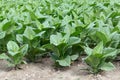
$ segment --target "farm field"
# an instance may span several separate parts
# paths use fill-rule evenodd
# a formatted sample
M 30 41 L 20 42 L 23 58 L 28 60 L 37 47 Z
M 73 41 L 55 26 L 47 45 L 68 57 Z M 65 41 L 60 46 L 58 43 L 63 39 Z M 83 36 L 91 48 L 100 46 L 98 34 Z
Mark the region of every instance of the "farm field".
M 120 80 L 120 22 L 120 0 L 0 0 L 0 80 L 67 80 L 65 79 L 74 80 Z

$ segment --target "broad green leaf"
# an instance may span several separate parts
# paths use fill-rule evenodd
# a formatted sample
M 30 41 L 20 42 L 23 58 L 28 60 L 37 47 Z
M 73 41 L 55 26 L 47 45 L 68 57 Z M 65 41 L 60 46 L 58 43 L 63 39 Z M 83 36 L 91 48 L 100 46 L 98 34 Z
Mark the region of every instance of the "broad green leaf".
M 67 15 L 66 15 L 62 21 L 62 25 L 61 23 L 62 26 L 68 25 L 68 23 L 72 21 L 72 17 Z
M 69 35 L 74 33 L 75 31 L 75 27 L 70 25 L 67 25 L 64 29 L 64 33 L 69 34 Z
M 80 55 L 76 54 L 69 57 L 71 57 L 71 60 L 76 60 L 79 56 Z
M 102 70 L 109 71 L 115 69 L 115 66 L 110 62 L 106 63 L 105 63 L 99 68 Z
M 0 59 L 9 59 L 9 58 L 5 53 L 1 53 L 3 54 L 0 54 Z
M 87 28 L 88 29 L 92 29 L 95 25 L 94 21 L 93 23 L 90 23 Z
M 8 30 L 10 28 L 11 22 L 12 21 L 8 21 L 7 19 L 3 21 L 4 23 L 3 27 L 2 25 L 2 30 Z
M 80 43 L 80 38 L 76 37 L 70 37 L 68 44 L 71 45 L 77 44 Z
M 106 57 L 112 57 L 117 56 L 118 52 L 118 50 L 113 48 L 106 48 L 104 51 L 104 57 L 108 58 Z
M 21 64 L 22 60 L 23 61 L 22 57 L 23 59 L 23 54 L 19 53 L 17 54 L 12 57 L 14 62 L 13 64 L 16 65 Z
M 57 35 L 51 35 L 50 38 L 50 43 L 55 45 L 56 46 L 60 45 L 62 42 L 63 44 L 62 39 L 62 34 L 61 33 L 57 33 Z
M 15 55 L 19 52 L 19 47 L 16 42 L 12 41 L 9 41 L 7 44 L 7 48 L 10 55 L 14 56 Z
M 26 45 L 21 46 L 19 50 L 20 50 L 21 54 L 25 55 L 27 53 L 28 49 L 28 44 L 24 44 Z
M 40 37 L 46 32 L 44 31 L 41 32 L 35 35 L 37 36 L 35 37 L 39 36 Z
M 25 9 L 32 10 L 32 6 L 29 4 L 24 6 L 27 8 Z
M 6 33 L 5 31 L 1 32 L 0 33 L 0 39 L 3 39 L 5 37 Z
M 105 33 L 98 31 L 97 30 L 96 35 L 97 37 L 104 42 L 105 45 L 109 40 L 110 42 L 110 40 L 109 36 L 111 35 L 106 35 Z
M 26 28 L 23 35 L 30 40 L 33 40 L 36 34 L 33 30 L 33 28 L 29 26 L 27 27 Z
M 11 34 L 15 29 L 16 31 L 16 26 L 12 25 L 14 26 L 11 25 L 13 24 L 12 19 L 11 21 L 7 21 L 2 27 L 2 30 L 7 32 L 5 33 L 7 34 Z
M 37 19 L 35 22 L 37 26 L 38 29 L 41 30 L 42 30 L 43 26 Z
M 94 48 L 92 53 L 95 54 L 97 53 L 102 54 L 103 50 L 103 42 L 101 42 Z
M 91 48 L 87 47 L 85 47 L 85 51 L 87 55 L 91 55 L 93 50 Z
M 75 19 L 79 18 L 78 17 L 78 16 L 73 10 L 72 13 Z
M 84 59 L 87 64 L 93 68 L 98 68 L 98 67 L 101 63 L 101 62 L 103 55 L 101 54 L 91 54 L 91 55 L 87 57 Z
M 61 60 L 57 60 L 58 63 L 62 66 L 70 66 L 71 62 L 71 60 L 70 56 L 65 57 L 67 58 Z
M 48 49 L 52 51 L 59 57 L 60 55 L 60 53 L 57 47 L 51 44 L 46 44 L 41 47 L 47 49 Z
M 19 34 L 16 35 L 16 40 L 20 43 L 22 44 L 23 42 L 23 35 Z

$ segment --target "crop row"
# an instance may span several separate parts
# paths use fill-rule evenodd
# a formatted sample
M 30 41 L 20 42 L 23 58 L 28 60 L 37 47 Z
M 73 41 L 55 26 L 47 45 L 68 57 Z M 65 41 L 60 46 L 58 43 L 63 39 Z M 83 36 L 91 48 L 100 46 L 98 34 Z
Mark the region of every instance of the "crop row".
M 82 60 L 89 66 L 88 69 L 93 73 L 97 73 L 101 71 L 102 70 L 108 71 L 113 69 L 116 67 L 111 63 L 117 58 L 115 57 L 119 57 L 120 49 L 120 0 L 0 0 L 0 59 L 4 59 L 8 61 L 10 66 L 18 68 L 21 63 L 30 62 L 34 62 L 38 59 L 42 58 L 44 56 L 49 55 L 54 61 L 56 66 L 70 66 L 72 62 L 73 62 L 79 58 L 79 56 L 86 55 L 86 57 Z

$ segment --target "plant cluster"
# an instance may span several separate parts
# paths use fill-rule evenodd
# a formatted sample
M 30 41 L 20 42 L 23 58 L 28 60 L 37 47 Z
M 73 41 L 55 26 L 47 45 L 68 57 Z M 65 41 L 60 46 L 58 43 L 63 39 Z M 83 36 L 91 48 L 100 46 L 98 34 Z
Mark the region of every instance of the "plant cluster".
M 83 54 L 87 56 L 82 60 L 89 66 L 89 70 L 93 73 L 97 73 L 102 70 L 106 70 L 106 71 L 114 69 L 116 67 L 111 62 L 117 58 L 115 57 L 119 57 L 120 41 L 120 0 L 0 0 L 0 59 L 4 59 L 8 61 L 12 66 L 16 67 L 21 64 L 21 63 L 27 61 L 34 62 L 38 59 L 43 57 L 41 56 L 49 55 L 54 61 L 56 65 L 63 66 L 70 66 L 72 62 L 76 60 Z

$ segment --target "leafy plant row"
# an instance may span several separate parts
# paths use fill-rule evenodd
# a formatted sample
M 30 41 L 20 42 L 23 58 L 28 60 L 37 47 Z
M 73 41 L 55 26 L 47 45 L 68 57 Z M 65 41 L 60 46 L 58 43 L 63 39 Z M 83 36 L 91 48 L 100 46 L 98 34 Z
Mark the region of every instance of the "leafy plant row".
M 13 0 L 0 0 L 0 54 L 0 59 L 4 59 L 8 61 L 12 67 L 18 67 L 21 63 L 31 61 L 29 62 L 34 62 L 38 59 L 43 57 L 41 56 L 49 55 L 54 60 L 55 64 L 55 65 L 64 66 L 70 66 L 72 62 L 76 60 L 85 53 L 86 57 L 82 60 L 89 66 L 89 70 L 93 73 L 97 73 L 102 70 L 106 70 L 106 71 L 114 69 L 116 67 L 111 62 L 117 58 L 115 57 L 119 57 L 120 41 L 120 8 L 119 10 L 120 4 L 120 0 L 34 0 L 36 1 L 30 0 L 21 0 L 17 1 Z

